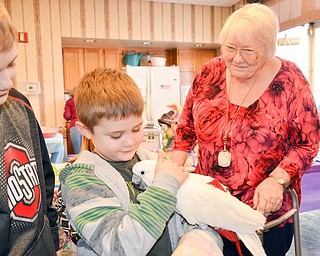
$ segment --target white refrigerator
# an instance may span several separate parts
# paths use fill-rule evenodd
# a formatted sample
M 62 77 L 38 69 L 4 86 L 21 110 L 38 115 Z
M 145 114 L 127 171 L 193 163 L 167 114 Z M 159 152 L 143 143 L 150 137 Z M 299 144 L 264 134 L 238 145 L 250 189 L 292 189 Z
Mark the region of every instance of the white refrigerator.
M 144 124 L 144 140 L 141 146 L 151 151 L 157 151 L 162 148 L 162 132 L 161 127 L 158 123 L 158 119 L 164 114 L 171 110 L 167 105 L 175 103 L 181 104 L 180 76 L 179 67 L 168 67 L 132 66 L 126 65 L 126 72 L 137 84 L 141 93 L 145 103 L 143 116 Z
M 158 119 L 165 113 L 171 110 L 167 105 L 175 103 L 181 104 L 180 76 L 179 67 L 175 66 L 171 67 L 166 66 L 162 67 L 131 66 L 127 65 L 126 68 L 126 73 L 135 81 L 139 88 L 145 102 L 144 119 L 145 125 L 149 124 L 154 125 L 158 124 Z

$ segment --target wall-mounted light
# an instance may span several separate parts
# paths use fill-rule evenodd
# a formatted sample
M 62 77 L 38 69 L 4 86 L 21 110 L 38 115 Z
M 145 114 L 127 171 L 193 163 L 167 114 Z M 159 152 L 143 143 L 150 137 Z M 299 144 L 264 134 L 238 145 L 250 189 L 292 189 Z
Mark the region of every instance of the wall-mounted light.
M 314 23 L 312 22 L 310 23 L 309 24 L 307 32 L 309 36 L 313 36 L 314 34 Z
M 93 39 L 85 39 L 87 40 L 83 40 L 87 43 L 93 43 L 97 41 Z
M 141 43 L 141 44 L 146 45 L 151 45 L 153 43 L 150 41 L 144 41 L 142 42 Z
M 200 43 L 197 43 L 193 45 L 196 47 L 204 47 L 204 44 Z

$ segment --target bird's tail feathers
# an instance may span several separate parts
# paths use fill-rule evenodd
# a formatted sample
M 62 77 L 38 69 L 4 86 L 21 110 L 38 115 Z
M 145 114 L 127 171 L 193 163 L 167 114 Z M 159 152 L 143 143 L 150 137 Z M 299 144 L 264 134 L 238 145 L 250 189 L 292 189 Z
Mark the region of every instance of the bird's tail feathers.
M 255 256 L 266 256 L 266 254 L 262 245 L 261 241 L 259 237 L 256 233 L 249 233 L 251 234 L 245 233 L 247 234 L 238 233 L 238 235 L 241 240 L 245 245 L 250 252 Z

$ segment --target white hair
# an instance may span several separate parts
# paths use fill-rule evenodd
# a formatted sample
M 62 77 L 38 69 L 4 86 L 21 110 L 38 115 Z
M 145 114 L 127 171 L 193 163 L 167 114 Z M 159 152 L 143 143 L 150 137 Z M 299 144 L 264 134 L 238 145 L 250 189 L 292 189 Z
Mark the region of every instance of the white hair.
M 277 35 L 279 30 L 279 23 L 278 18 L 274 11 L 269 7 L 265 5 L 257 3 L 252 4 L 247 4 L 242 7 L 229 16 L 224 25 L 219 35 L 219 43 L 222 45 L 228 37 L 233 36 L 231 37 L 237 38 L 242 41 L 246 41 L 250 42 L 254 40 L 258 41 L 260 44 L 266 48 L 267 55 L 270 59 L 275 55 L 277 39 Z

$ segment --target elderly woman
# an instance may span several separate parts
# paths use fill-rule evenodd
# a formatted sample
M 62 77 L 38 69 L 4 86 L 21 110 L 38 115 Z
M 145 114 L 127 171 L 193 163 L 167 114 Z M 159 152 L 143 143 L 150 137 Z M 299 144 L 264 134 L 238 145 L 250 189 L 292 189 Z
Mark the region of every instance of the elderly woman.
M 279 26 L 277 16 L 269 7 L 261 4 L 248 4 L 235 12 L 228 18 L 219 36 L 222 56 L 214 58 L 205 64 L 197 74 L 187 97 L 177 128 L 173 155 L 173 159 L 183 165 L 189 151 L 197 140 L 199 148 L 198 164 L 195 172 L 214 177 L 229 188 L 230 192 L 242 201 L 261 212 L 271 220 L 280 216 L 291 208 L 291 202 L 288 194 L 284 194 L 284 190 L 288 187 L 295 189 L 301 202 L 301 177 L 310 166 L 318 151 L 319 135 L 319 119 L 317 110 L 309 84 L 298 67 L 292 62 L 275 57 L 276 41 Z M 292 218 L 264 234 L 264 247 L 267 255 L 285 255 L 291 245 L 293 234 Z M 237 255 L 237 250 L 232 242 L 225 240 L 224 255 Z M 242 244 L 243 255 L 251 255 L 247 251 Z

